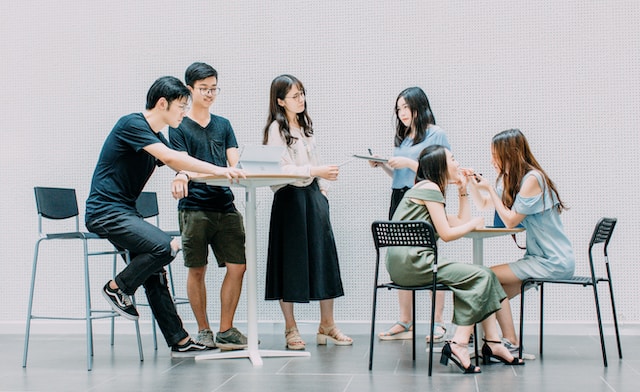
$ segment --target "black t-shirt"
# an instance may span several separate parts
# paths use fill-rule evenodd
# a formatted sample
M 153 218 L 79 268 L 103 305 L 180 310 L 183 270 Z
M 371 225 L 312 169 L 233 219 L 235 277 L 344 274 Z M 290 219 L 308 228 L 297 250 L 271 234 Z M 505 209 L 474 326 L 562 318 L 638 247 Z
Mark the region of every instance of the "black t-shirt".
M 162 143 L 168 146 L 168 142 L 160 132 L 154 133 L 142 113 L 134 113 L 121 117 L 106 139 L 99 157 L 92 179 L 90 193 L 86 203 L 86 209 L 85 220 L 88 222 L 105 214 L 118 211 L 129 212 L 136 212 L 135 202 L 156 167 L 164 164 L 144 150 L 146 146 L 158 143 Z
M 234 132 L 229 121 L 222 117 L 211 114 L 209 124 L 204 128 L 190 118 L 185 117 L 178 128 L 169 128 L 169 140 L 173 149 L 186 152 L 193 157 L 221 167 L 227 167 L 226 150 L 238 147 Z M 219 212 L 230 212 L 235 211 L 234 196 L 230 188 L 221 186 L 210 186 L 203 183 L 189 181 L 188 197 L 180 199 L 177 209 L 184 210 L 203 210 Z

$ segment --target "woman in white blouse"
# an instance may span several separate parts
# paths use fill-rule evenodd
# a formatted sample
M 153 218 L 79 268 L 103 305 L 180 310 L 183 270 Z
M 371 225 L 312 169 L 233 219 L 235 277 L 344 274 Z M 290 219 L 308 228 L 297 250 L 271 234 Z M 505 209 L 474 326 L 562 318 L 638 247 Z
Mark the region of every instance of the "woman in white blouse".
M 317 336 L 317 344 L 323 345 L 330 341 L 339 346 L 352 345 L 352 339 L 341 332 L 335 325 L 333 314 L 333 299 L 344 295 L 341 279 L 335 242 L 329 216 L 329 205 L 326 197 L 328 181 L 337 180 L 339 166 L 320 164 L 311 120 L 307 112 L 304 86 L 298 79 L 290 75 L 280 75 L 271 83 L 269 116 L 264 131 L 263 144 L 287 147 L 281 161 L 282 172 L 308 177 L 291 184 L 273 187 L 275 193 L 272 206 L 269 239 L 265 296 L 265 300 L 279 300 L 285 320 L 285 336 L 287 349 L 300 350 L 306 348 L 298 330 L 294 315 L 294 303 L 306 303 L 319 300 L 321 318 Z

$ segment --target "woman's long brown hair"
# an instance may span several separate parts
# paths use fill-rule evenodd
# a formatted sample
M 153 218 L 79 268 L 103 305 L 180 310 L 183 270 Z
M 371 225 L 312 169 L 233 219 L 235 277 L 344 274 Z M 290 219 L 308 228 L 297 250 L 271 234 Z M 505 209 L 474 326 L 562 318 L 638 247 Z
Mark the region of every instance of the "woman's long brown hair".
M 503 181 L 504 189 L 502 195 L 502 202 L 509 209 L 513 206 L 516 196 L 520 190 L 522 178 L 531 170 L 535 170 L 541 173 L 545 185 L 543 188 L 543 201 L 546 187 L 558 198 L 558 211 L 561 212 L 566 209 L 565 205 L 560 198 L 555 185 L 542 168 L 532 153 L 527 140 L 519 129 L 510 129 L 501 132 L 495 135 L 492 140 L 492 152 L 494 160 L 498 167 L 499 172 L 497 182 Z

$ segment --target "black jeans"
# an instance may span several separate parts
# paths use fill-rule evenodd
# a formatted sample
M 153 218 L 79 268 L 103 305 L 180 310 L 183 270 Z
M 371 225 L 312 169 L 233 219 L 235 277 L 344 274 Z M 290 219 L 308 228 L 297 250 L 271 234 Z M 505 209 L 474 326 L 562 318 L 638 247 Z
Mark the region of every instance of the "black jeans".
M 131 261 L 115 278 L 115 282 L 125 294 L 133 295 L 139 286 L 144 286 L 148 302 L 168 345 L 173 346 L 188 335 L 179 316 L 168 288 L 164 266 L 168 265 L 174 258 L 170 247 L 171 237 L 154 225 L 150 224 L 135 213 L 115 212 L 90 221 L 86 222 L 87 229 L 109 240 L 116 248 L 121 250 L 125 249 L 129 250 Z

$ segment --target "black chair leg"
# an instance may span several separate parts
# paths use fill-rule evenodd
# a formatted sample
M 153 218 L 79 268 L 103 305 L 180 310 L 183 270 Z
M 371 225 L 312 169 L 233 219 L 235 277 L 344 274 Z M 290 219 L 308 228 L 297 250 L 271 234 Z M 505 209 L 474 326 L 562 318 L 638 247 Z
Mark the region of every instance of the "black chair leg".
M 519 359 L 522 359 L 523 351 L 523 347 L 524 325 L 524 305 L 525 291 L 525 287 L 526 283 L 522 282 L 521 286 L 520 309 L 520 316 L 519 335 L 520 339 L 519 350 Z
M 479 357 L 478 342 L 479 338 L 478 333 L 477 324 L 474 324 L 474 342 L 475 362 L 475 366 L 479 366 Z
M 614 298 L 612 284 L 610 278 L 608 282 L 609 284 L 609 288 L 612 310 L 613 314 L 614 326 L 616 336 L 618 352 L 619 354 L 619 358 L 621 359 L 623 358 L 622 354 L 620 337 L 617 316 L 617 311 L 616 311 Z
M 412 290 L 412 321 L 413 325 L 412 340 L 412 358 L 415 363 L 416 357 L 416 324 L 415 319 L 416 321 L 416 311 L 415 300 L 416 294 L 415 290 Z
M 539 352 L 541 356 L 543 353 L 543 324 L 544 296 L 544 284 L 540 282 L 539 290 L 540 288 L 540 319 L 539 340 Z
M 428 345 L 429 351 L 428 376 L 432 376 L 433 349 L 434 339 L 435 317 L 435 308 L 436 298 L 437 292 L 433 290 L 431 292 L 431 310 L 430 325 L 429 336 L 430 338 L 429 343 L 429 347 Z M 414 325 L 414 331 L 415 329 L 415 323 Z
M 377 289 L 378 288 L 374 289 L 373 298 L 373 306 L 371 323 L 370 340 L 369 364 L 369 370 L 372 370 L 373 353 L 374 347 L 375 320 L 376 318 L 377 295 Z
M 592 283 L 593 288 L 594 296 L 597 318 L 599 331 L 601 347 L 603 359 L 604 367 L 608 367 L 608 363 L 606 354 L 606 350 L 602 323 L 601 314 L 598 295 L 597 288 L 597 283 Z

